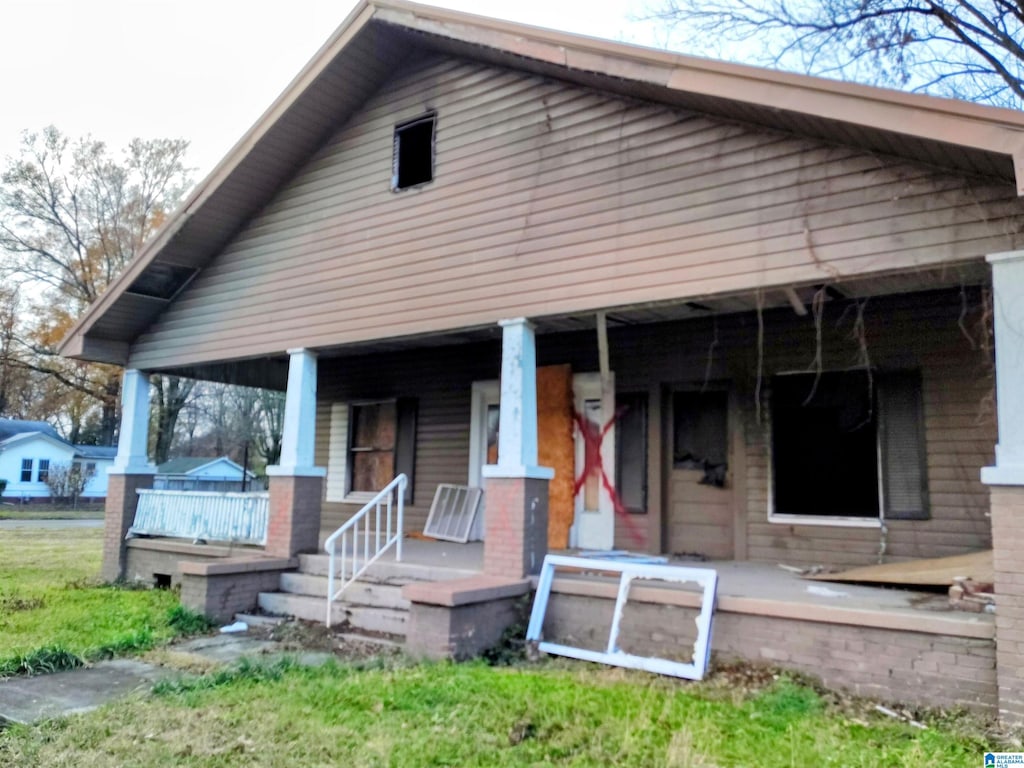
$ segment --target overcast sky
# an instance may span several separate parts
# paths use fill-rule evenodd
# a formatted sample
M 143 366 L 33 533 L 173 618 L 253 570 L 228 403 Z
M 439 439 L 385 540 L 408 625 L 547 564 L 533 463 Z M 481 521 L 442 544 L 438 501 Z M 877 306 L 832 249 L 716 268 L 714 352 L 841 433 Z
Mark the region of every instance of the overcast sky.
M 131 138 L 183 137 L 191 142 L 190 162 L 198 182 L 248 129 L 350 12 L 355 0 L 8 0 L 0 0 L 0 158 L 16 153 L 22 132 L 52 124 L 73 137 L 89 134 L 119 149 Z M 663 32 L 650 23 L 630 21 L 643 11 L 645 0 L 435 0 L 431 4 L 553 28 L 650 45 L 664 39 Z

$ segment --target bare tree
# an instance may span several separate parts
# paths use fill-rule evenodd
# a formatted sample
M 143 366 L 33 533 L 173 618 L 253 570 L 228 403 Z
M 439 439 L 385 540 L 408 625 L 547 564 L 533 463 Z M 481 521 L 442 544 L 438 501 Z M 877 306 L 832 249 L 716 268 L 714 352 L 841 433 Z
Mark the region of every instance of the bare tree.
M 188 143 L 182 140 L 132 140 L 119 158 L 112 155 L 104 143 L 90 138 L 73 141 L 51 126 L 38 133 L 25 133 L 19 156 L 7 159 L 0 179 L 0 268 L 7 285 L 24 285 L 35 299 L 31 322 L 22 322 L 12 332 L 9 360 L 18 367 L 41 375 L 49 381 L 51 393 L 79 393 L 91 403 L 54 411 L 68 422 L 67 433 L 79 437 L 92 410 L 99 410 L 99 428 L 93 439 L 108 444 L 115 438 L 121 371 L 111 366 L 88 366 L 56 356 L 56 345 L 79 316 L 129 262 L 165 218 L 189 184 L 189 173 L 183 162 Z
M 165 463 L 169 458 L 179 416 L 188 403 L 195 387 L 195 381 L 175 377 L 158 375 L 151 377 L 152 396 L 151 401 L 151 424 L 150 435 L 153 445 L 151 453 L 156 464 Z
M 672 24 L 682 43 L 698 53 L 710 49 L 715 54 L 810 73 L 924 91 L 1019 109 L 1024 103 L 1024 0 L 800 0 L 661 0 L 651 14 Z

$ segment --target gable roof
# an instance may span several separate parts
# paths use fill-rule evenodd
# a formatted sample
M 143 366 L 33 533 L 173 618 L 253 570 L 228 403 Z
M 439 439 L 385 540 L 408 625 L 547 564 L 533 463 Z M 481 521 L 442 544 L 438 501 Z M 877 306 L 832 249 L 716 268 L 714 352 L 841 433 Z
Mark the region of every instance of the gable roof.
M 30 433 L 39 433 L 60 440 L 64 442 L 57 432 L 55 428 L 46 422 L 11 419 L 0 419 L 0 441 L 4 441 L 13 436 Z
M 439 52 L 550 77 L 619 95 L 652 101 L 713 116 L 910 159 L 967 174 L 1015 182 L 1018 193 L 1024 195 L 1024 113 L 710 60 L 563 33 L 395 0 L 362 0 L 301 72 L 71 330 L 60 346 L 62 355 L 125 365 L 130 343 L 142 333 L 276 191 L 383 82 L 400 63 L 421 52 Z
M 219 463 L 226 463 L 232 471 L 240 475 L 243 467 L 225 456 L 219 457 L 181 457 L 169 460 L 157 466 L 156 470 L 158 475 L 187 475 L 195 473 L 209 466 Z M 256 477 L 251 471 L 247 471 L 248 477 Z
M 0 452 L 15 446 L 31 442 L 37 440 L 42 440 L 58 447 L 64 449 L 73 453 L 74 449 L 72 445 L 55 433 L 51 434 L 47 432 L 37 431 L 27 431 L 14 434 L 0 441 Z

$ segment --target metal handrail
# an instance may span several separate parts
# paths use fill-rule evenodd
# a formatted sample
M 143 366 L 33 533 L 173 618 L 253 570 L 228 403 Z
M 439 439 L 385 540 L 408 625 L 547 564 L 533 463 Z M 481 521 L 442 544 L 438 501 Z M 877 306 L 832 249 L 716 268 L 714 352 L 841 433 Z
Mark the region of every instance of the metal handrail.
M 404 498 L 408 480 L 406 474 L 399 474 L 357 513 L 325 540 L 324 548 L 329 556 L 326 625 L 331 626 L 331 604 L 378 559 L 394 545 L 396 549 L 396 561 L 401 561 L 404 505 Z M 336 568 L 336 542 L 341 538 L 341 569 Z M 342 579 L 342 585 L 335 591 L 334 585 L 336 575 Z M 370 510 L 375 510 L 374 526 L 371 530 Z M 382 508 L 384 515 L 384 541 L 382 545 Z M 360 534 L 362 534 L 362 563 L 360 566 Z M 392 511 L 397 511 L 395 526 L 392 526 Z M 373 551 L 371 556 L 371 536 L 374 540 Z M 397 504 L 392 503 L 397 495 Z M 346 575 L 350 568 L 351 575 Z

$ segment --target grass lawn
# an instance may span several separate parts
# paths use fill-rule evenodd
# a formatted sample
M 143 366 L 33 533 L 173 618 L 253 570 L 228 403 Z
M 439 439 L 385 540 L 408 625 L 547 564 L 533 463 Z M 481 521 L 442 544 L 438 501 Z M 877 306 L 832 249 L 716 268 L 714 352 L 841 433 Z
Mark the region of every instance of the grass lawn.
M 39 503 L 22 504 L 18 503 L 0 503 L 0 519 L 21 520 L 78 519 L 102 519 L 104 515 L 104 508 L 103 504 L 82 502 L 76 508 L 65 504 Z
M 16 768 L 31 766 L 305 766 L 716 766 L 797 767 L 809 766 L 979 766 L 987 744 L 979 737 L 953 733 L 941 721 L 922 731 L 873 713 L 865 707 L 852 711 L 827 704 L 812 690 L 782 678 L 751 690 L 713 683 L 694 684 L 578 663 L 552 663 L 493 668 L 479 664 L 413 664 L 400 662 L 359 668 L 338 663 L 314 670 L 291 666 L 253 667 L 158 685 L 155 695 L 125 701 L 95 713 L 31 728 L 13 727 L 0 734 L 0 765 Z
M 51 667 L 73 666 L 77 662 L 145 649 L 178 633 L 172 623 L 180 610 L 176 596 L 168 591 L 132 590 L 98 585 L 103 529 L 0 529 L 0 674 L 49 671 Z

